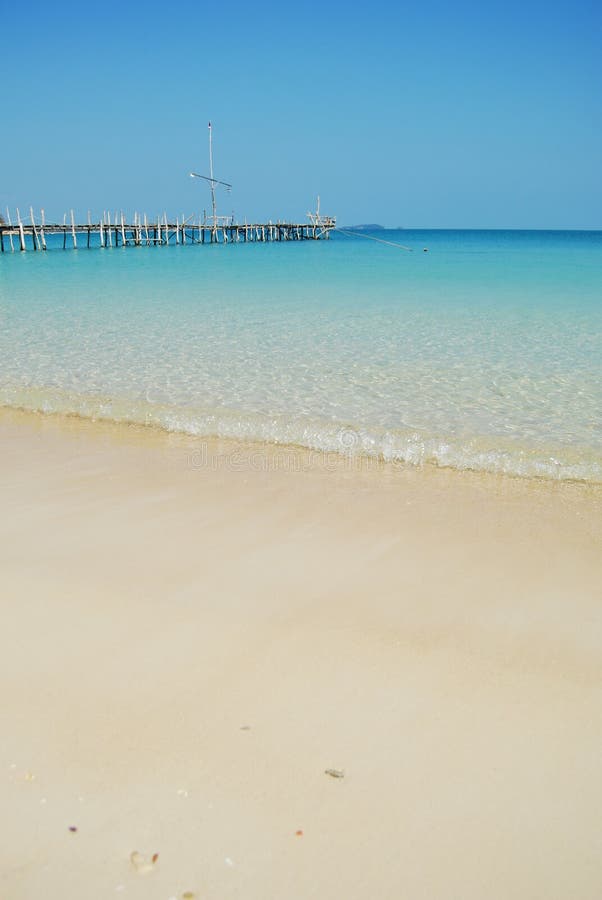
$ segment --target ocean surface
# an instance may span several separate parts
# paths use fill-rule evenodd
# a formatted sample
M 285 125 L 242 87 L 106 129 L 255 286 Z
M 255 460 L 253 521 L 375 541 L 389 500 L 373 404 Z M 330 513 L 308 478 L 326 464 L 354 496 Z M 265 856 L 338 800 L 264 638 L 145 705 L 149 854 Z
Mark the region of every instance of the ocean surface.
M 412 247 L 412 253 L 362 237 L 333 236 L 330 241 L 76 250 L 3 254 L 0 258 L 0 405 L 152 425 L 197 435 L 265 441 L 422 464 L 602 483 L 602 232 L 402 230 L 370 233 L 375 237 Z

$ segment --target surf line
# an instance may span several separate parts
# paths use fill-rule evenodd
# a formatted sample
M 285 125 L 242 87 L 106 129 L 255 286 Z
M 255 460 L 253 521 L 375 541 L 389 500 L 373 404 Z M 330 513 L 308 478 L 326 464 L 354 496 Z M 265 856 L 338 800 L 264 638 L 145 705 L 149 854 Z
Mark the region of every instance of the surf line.
M 339 228 L 334 228 L 335 231 L 351 237 L 362 237 L 368 239 L 409 252 L 413 252 L 413 248 L 393 242 L 389 241 L 359 232 L 353 232 L 344 230 Z

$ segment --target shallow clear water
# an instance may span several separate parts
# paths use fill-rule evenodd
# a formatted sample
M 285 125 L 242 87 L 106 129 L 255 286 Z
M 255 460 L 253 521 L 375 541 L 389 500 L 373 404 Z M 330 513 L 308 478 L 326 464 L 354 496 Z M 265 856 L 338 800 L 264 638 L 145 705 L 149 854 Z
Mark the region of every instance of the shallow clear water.
M 363 238 L 334 235 L 330 241 L 255 245 L 199 246 L 7 253 L 0 257 L 0 404 L 36 410 L 57 411 L 158 425 L 171 430 L 300 444 L 313 448 L 363 453 L 408 461 L 527 475 L 602 481 L 602 232 L 399 231 L 377 235 L 413 247 L 411 253 Z

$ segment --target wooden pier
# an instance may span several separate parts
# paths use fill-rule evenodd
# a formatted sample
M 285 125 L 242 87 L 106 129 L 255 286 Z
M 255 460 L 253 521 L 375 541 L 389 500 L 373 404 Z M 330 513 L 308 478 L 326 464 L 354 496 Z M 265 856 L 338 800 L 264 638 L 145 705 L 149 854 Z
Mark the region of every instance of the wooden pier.
M 90 219 L 84 224 L 76 223 L 73 211 L 68 222 L 66 216 L 62 224 L 46 223 L 43 210 L 38 218 L 30 211 L 29 221 L 23 221 L 17 210 L 16 221 L 12 221 L 9 213 L 6 221 L 0 219 L 0 252 L 44 251 L 48 248 L 47 237 L 58 234 L 59 241 L 53 240 L 52 245 L 63 249 L 159 246 L 182 244 L 202 244 L 255 243 L 328 239 L 336 224 L 335 218 L 311 215 L 306 223 L 271 222 L 256 224 L 240 223 L 224 218 L 215 223 L 199 217 L 197 221 L 190 217 L 168 221 L 166 214 L 151 222 L 146 216 L 135 215 L 132 222 L 126 222 L 123 214 L 111 216 L 105 213 L 99 221 L 93 223 Z
M 29 207 L 29 216 L 23 221 L 18 207 L 13 221 L 7 207 L 5 220 L 0 214 L 0 253 L 31 250 L 47 251 L 47 237 L 59 235 L 59 241 L 52 241 L 53 247 L 60 246 L 62 236 L 62 248 L 166 246 L 177 244 L 201 244 L 256 243 L 328 239 L 336 224 L 335 217 L 320 215 L 320 197 L 317 198 L 317 211 L 307 213 L 308 222 L 294 223 L 280 221 L 255 224 L 234 222 L 234 217 L 217 216 L 216 189 L 223 188 L 230 192 L 232 184 L 214 178 L 213 159 L 212 126 L 210 121 L 208 127 L 210 176 L 191 172 L 190 177 L 204 181 L 210 187 L 212 212 L 210 216 L 190 216 L 168 221 L 166 212 L 152 220 L 135 212 L 132 222 L 126 222 L 123 211 L 112 213 L 104 211 L 98 222 L 92 222 L 89 211 L 86 224 L 76 223 L 73 209 L 64 216 L 62 224 L 46 222 L 44 209 L 35 217 L 33 207 Z

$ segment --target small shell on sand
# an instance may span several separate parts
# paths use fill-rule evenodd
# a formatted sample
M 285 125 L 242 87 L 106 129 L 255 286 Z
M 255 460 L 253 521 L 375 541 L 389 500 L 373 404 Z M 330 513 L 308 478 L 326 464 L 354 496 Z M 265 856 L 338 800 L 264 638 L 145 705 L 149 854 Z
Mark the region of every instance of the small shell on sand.
M 132 865 L 139 874 L 147 874 L 152 871 L 158 858 L 158 854 L 154 854 L 150 857 L 145 856 L 137 851 L 133 851 L 130 856 L 130 861 Z
M 329 775 L 330 777 L 339 779 L 344 778 L 345 774 L 344 770 L 330 768 L 325 769 L 325 774 Z

